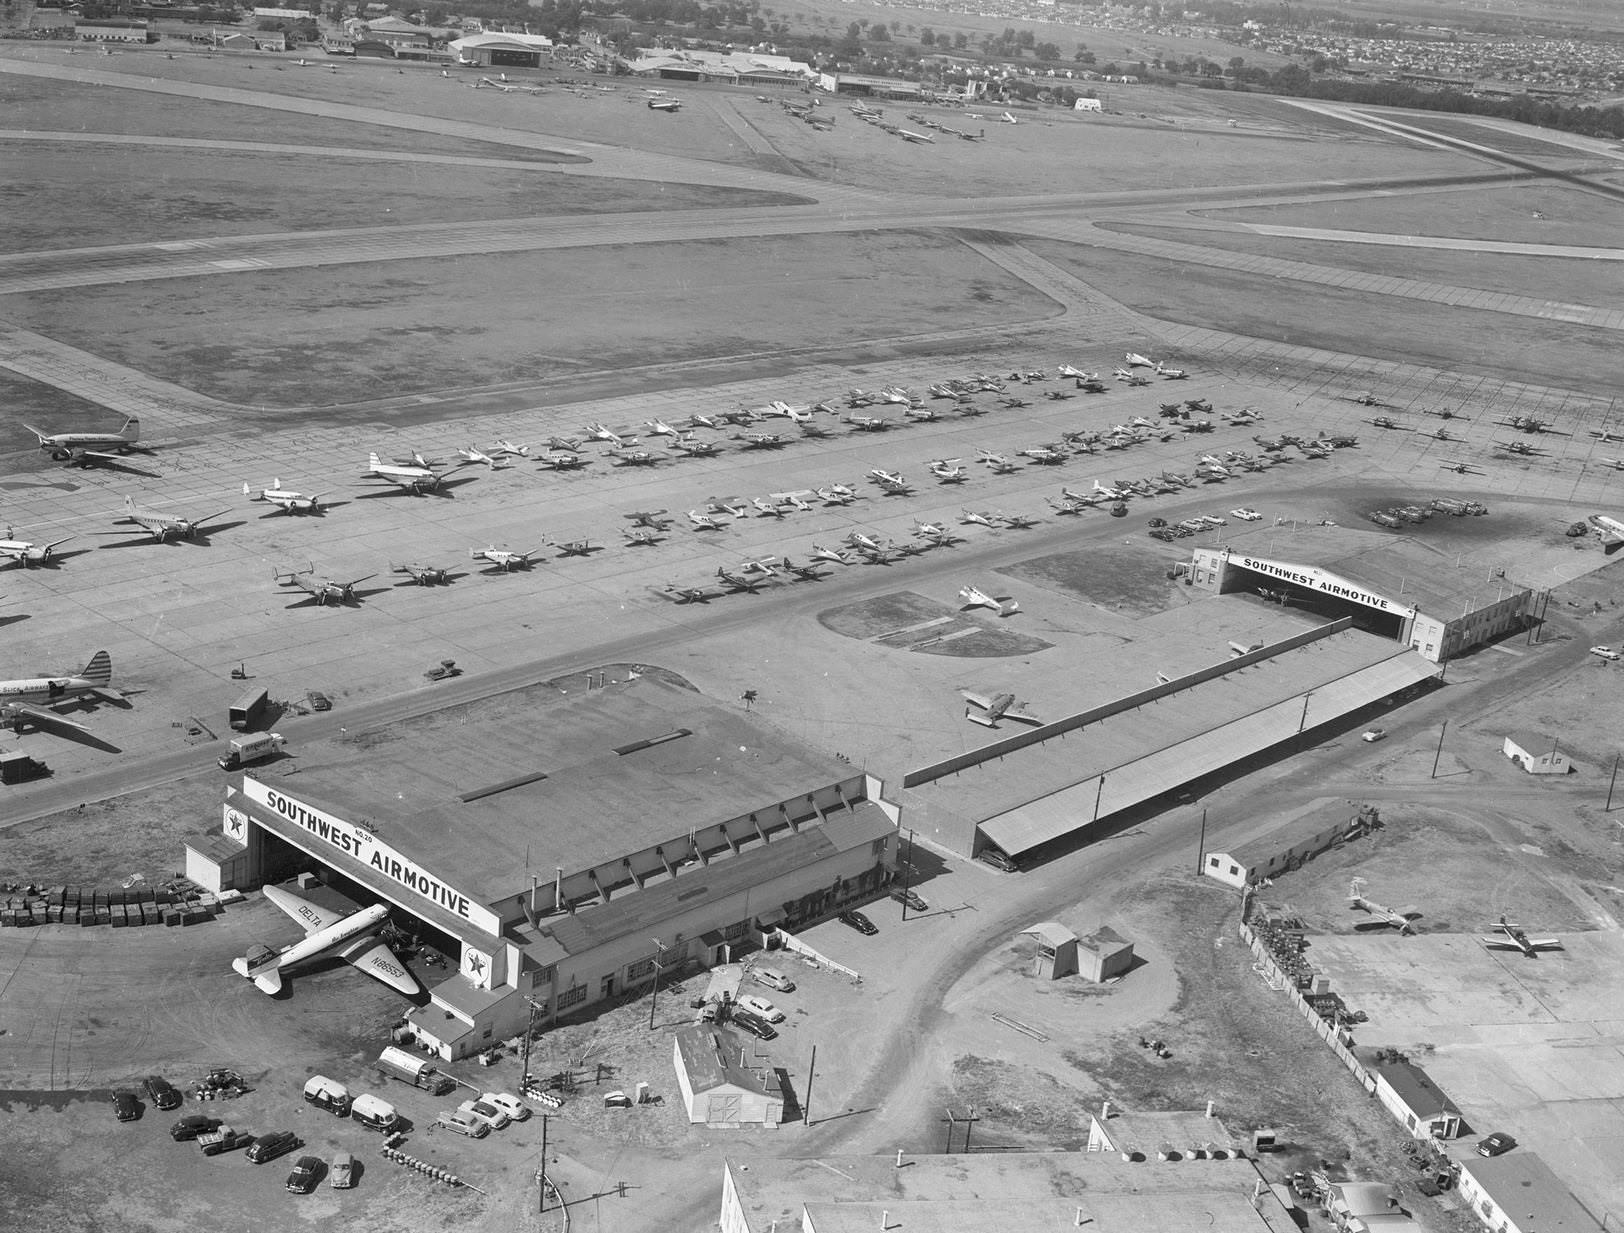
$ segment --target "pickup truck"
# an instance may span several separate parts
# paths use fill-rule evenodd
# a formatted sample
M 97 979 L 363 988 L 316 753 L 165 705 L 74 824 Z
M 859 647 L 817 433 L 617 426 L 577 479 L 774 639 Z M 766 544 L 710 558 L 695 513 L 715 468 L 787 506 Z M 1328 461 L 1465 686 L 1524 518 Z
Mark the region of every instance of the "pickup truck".
M 198 1136 L 197 1141 L 204 1156 L 213 1156 L 244 1148 L 255 1140 L 253 1135 L 233 1128 L 227 1125 L 221 1125 L 216 1130 Z

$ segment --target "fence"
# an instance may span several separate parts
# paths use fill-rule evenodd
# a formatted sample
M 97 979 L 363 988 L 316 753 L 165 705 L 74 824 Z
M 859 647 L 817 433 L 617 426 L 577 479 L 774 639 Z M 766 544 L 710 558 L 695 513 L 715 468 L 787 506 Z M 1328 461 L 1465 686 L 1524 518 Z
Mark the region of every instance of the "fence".
M 1345 1066 L 1369 1095 L 1375 1094 L 1376 1080 L 1341 1038 L 1339 1030 L 1334 1024 L 1322 1017 L 1298 989 L 1296 980 L 1282 969 L 1273 955 L 1245 920 L 1238 923 L 1239 936 L 1247 943 L 1257 961 L 1257 968 L 1271 989 L 1282 989 L 1298 1013 L 1313 1026 L 1316 1033 Z

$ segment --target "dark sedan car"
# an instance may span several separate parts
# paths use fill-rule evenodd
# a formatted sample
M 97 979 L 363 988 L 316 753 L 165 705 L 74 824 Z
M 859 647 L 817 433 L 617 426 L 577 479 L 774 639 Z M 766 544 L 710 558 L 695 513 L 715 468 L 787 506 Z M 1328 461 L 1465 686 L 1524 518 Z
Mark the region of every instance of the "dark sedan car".
M 282 1130 L 272 1132 L 260 1137 L 247 1149 L 246 1159 L 255 1164 L 260 1164 L 286 1154 L 301 1145 L 301 1140 L 291 1131 Z
M 169 1132 L 172 1139 L 178 1142 L 194 1140 L 200 1136 L 216 1129 L 220 1124 L 219 1120 L 198 1113 L 181 1118 L 171 1127 Z
M 121 1122 L 137 1120 L 141 1115 L 141 1107 L 134 1092 L 127 1090 L 119 1090 L 114 1092 L 112 1100 L 116 1118 Z
M 182 1094 L 161 1076 L 153 1075 L 146 1078 L 143 1082 L 143 1089 L 156 1108 L 166 1111 L 178 1108 L 182 1102 Z
M 286 1180 L 286 1189 L 290 1192 L 300 1194 L 310 1194 L 316 1187 L 324 1164 L 319 1157 L 307 1155 L 299 1158 Z
M 1509 1151 L 1516 1146 L 1516 1140 L 1511 1136 L 1503 1132 L 1493 1132 L 1477 1144 L 1477 1152 L 1481 1155 L 1487 1157 L 1494 1157 Z
M 845 910 L 839 913 L 839 920 L 866 936 L 877 934 L 878 929 L 867 916 L 857 910 Z
M 892 899 L 905 904 L 912 910 L 916 912 L 924 912 L 928 910 L 928 903 L 912 890 L 894 886 L 889 892 Z
M 734 1009 L 730 1015 L 730 1022 L 759 1039 L 766 1040 L 774 1039 L 778 1034 L 775 1028 L 753 1012 L 741 1009 Z

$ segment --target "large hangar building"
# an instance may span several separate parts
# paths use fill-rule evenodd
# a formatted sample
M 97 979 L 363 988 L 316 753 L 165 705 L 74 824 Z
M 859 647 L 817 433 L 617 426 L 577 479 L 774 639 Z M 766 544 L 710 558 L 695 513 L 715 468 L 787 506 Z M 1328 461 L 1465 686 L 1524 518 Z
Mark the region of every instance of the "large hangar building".
M 1430 662 L 1441 663 L 1504 634 L 1520 630 L 1535 613 L 1537 593 L 1506 578 L 1503 570 L 1487 569 L 1446 554 L 1414 538 L 1329 527 L 1260 527 L 1230 535 L 1225 543 L 1196 548 L 1187 571 L 1192 585 L 1215 593 L 1246 591 L 1267 595 L 1326 617 L 1350 617 L 1358 627 L 1408 645 Z
M 411 1016 L 419 1041 L 448 1060 L 468 1055 L 559 1016 L 648 987 L 656 977 L 727 961 L 734 949 L 761 945 L 881 888 L 896 869 L 898 808 L 881 800 L 881 783 L 842 760 L 800 748 L 738 709 L 721 706 L 659 672 L 621 672 L 598 689 L 584 677 L 432 715 L 348 738 L 328 751 L 301 756 L 298 775 L 247 772 L 228 789 L 219 830 L 188 844 L 187 874 L 207 887 L 252 887 L 308 870 L 358 901 L 392 903 L 396 918 L 459 958 L 459 972 L 430 990 L 431 1002 Z

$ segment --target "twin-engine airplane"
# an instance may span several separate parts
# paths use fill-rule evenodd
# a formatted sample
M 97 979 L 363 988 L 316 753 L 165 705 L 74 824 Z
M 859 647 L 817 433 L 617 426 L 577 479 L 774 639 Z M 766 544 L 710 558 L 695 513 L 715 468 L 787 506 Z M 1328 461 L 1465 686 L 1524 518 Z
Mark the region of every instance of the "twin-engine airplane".
M 8 558 L 22 565 L 25 569 L 40 565 L 49 565 L 58 555 L 55 550 L 75 537 L 70 536 L 62 540 L 41 544 L 16 539 L 14 530 L 8 527 L 4 538 L 0 538 L 0 558 Z
M 84 464 L 99 462 L 117 462 L 134 449 L 147 452 L 147 447 L 138 444 L 140 429 L 139 418 L 131 416 L 126 418 L 120 430 L 111 433 L 83 432 L 47 433 L 31 425 L 24 424 L 25 428 L 36 436 L 40 448 L 48 451 L 54 460 Z
M 1020 610 L 1019 602 L 1012 599 L 1003 600 L 984 592 L 972 585 L 966 585 L 957 593 L 965 609 L 978 606 L 988 608 L 996 612 L 999 617 L 1006 617 L 1012 615 Z
M 204 526 L 231 511 L 222 510 L 201 518 L 188 518 L 183 516 L 163 513 L 149 508 L 136 505 L 132 497 L 126 495 L 124 502 L 126 513 L 118 522 L 137 525 L 150 534 L 155 541 L 162 543 L 174 538 L 181 539 L 196 539 Z
M 282 971 L 311 959 L 333 954 L 405 995 L 417 995 L 420 987 L 388 945 L 375 936 L 388 922 L 388 908 L 381 903 L 348 915 L 340 915 L 272 885 L 264 888 L 266 898 L 303 926 L 307 935 L 301 940 L 278 950 L 265 950 L 235 959 L 232 966 L 238 974 L 253 981 L 263 992 L 274 995 L 282 990 Z
M 243 495 L 255 500 L 274 504 L 288 514 L 310 513 L 322 514 L 321 494 L 306 496 L 296 491 L 282 489 L 279 477 L 275 477 L 271 488 L 261 489 L 256 495 L 247 481 L 242 486 Z
M 969 705 L 966 709 L 965 719 L 989 728 L 997 728 L 1000 720 L 1007 719 L 1038 725 L 1043 722 L 1040 718 L 1024 709 L 1024 704 L 1017 701 L 1013 694 L 1003 693 L 991 696 L 983 695 L 962 689 L 961 693 Z M 975 714 L 970 707 L 980 708 L 985 714 Z
M 123 695 L 111 688 L 112 662 L 108 651 L 99 650 L 78 674 L 57 678 L 37 678 L 0 681 L 0 721 L 20 734 L 26 724 L 44 730 L 67 728 L 89 733 L 89 729 L 56 713 L 55 707 L 85 696 L 111 701 L 123 701 Z

